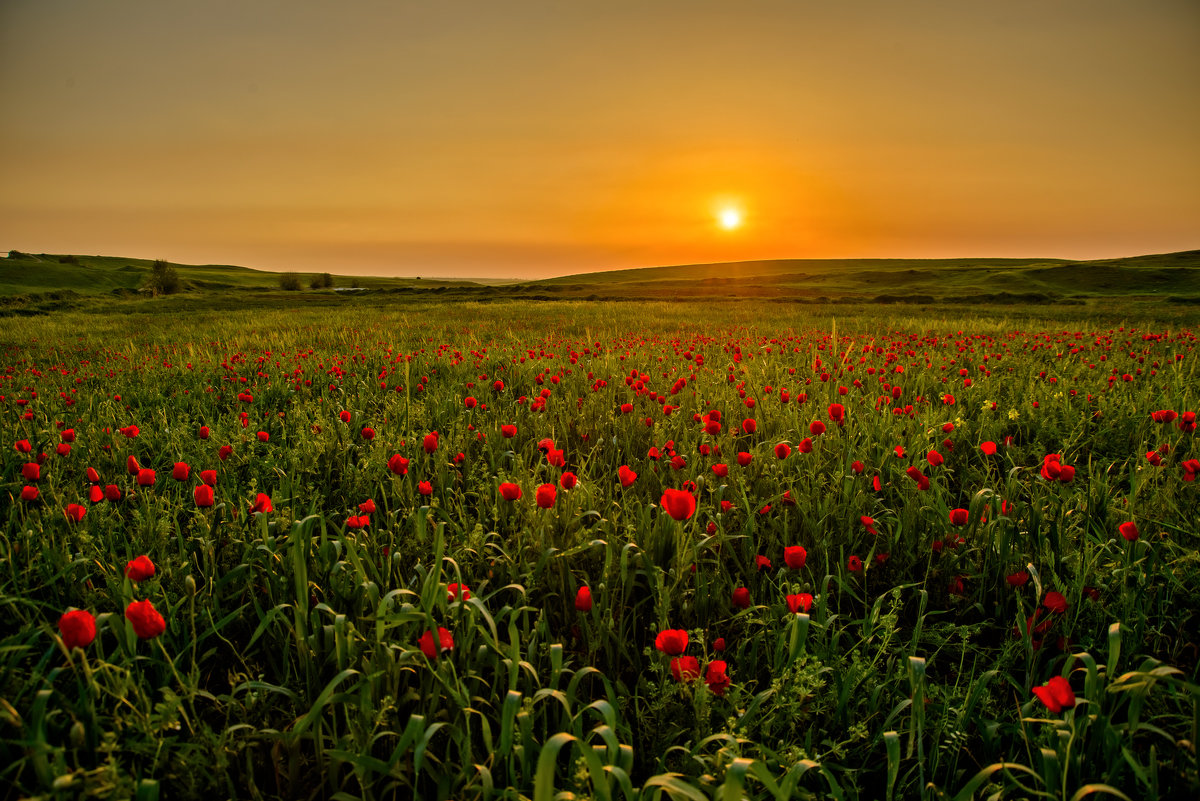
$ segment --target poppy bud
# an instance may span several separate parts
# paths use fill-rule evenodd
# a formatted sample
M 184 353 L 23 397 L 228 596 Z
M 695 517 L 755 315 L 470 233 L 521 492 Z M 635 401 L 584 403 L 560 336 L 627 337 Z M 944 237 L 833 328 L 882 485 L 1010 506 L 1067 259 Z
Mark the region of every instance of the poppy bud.
M 577 611 L 584 612 L 588 612 L 592 610 L 593 606 L 593 598 L 589 587 L 582 586 L 578 589 L 575 601 L 575 607 Z

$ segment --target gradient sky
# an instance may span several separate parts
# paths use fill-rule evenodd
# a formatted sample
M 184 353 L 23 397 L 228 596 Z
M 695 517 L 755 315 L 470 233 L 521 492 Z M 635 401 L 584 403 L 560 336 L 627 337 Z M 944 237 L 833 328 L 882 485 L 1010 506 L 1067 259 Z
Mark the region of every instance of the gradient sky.
M 1200 3 L 1195 0 L 917 0 L 745 2 L 670 1 L 442 2 L 96 0 L 3 0 L 0 4 L 0 247 L 36 252 L 118 255 L 348 274 L 535 277 L 614 268 L 758 258 L 1025 256 L 1096 258 L 1200 248 Z M 731 232 L 715 223 L 722 206 L 740 208 L 745 223 Z

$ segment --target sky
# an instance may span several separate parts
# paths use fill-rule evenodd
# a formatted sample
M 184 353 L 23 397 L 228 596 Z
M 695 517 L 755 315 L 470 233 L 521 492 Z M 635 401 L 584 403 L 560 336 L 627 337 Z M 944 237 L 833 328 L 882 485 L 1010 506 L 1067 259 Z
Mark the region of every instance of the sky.
M 1034 256 L 1085 259 L 1200 249 L 1200 3 L 1195 0 L 875 0 L 522 2 L 270 0 L 3 0 L 0 4 L 0 248 L 33 252 L 113 255 L 344 274 L 533 278 L 618 268 L 770 258 Z

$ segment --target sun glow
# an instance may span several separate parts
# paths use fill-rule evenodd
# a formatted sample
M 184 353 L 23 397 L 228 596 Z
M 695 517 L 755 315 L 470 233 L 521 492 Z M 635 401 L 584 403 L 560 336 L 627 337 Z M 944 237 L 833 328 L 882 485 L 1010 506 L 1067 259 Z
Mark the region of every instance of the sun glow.
M 720 226 L 726 230 L 732 230 L 740 227 L 742 220 L 742 214 L 738 209 L 732 208 L 725 208 L 720 211 L 718 215 L 718 221 Z

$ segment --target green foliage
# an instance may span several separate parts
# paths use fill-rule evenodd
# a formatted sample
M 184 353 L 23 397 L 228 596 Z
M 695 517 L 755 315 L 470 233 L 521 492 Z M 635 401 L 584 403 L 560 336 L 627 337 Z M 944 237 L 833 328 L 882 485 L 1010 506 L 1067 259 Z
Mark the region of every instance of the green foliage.
M 147 286 L 153 293 L 167 295 L 177 293 L 182 287 L 181 280 L 175 267 L 163 260 L 156 260 L 151 267 L 150 274 L 147 280 Z
M 313 276 L 310 283 L 310 288 L 315 290 L 320 289 L 331 288 L 335 286 L 334 277 L 329 273 L 321 273 Z
M 286 291 L 300 291 L 302 287 L 300 276 L 294 273 L 284 273 L 279 276 L 279 288 Z

